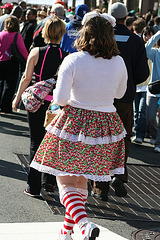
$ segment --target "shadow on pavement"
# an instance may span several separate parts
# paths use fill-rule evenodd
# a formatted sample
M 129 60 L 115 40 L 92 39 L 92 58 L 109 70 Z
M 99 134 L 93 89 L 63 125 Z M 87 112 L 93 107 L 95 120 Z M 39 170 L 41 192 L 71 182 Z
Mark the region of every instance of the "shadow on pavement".
M 27 181 L 26 180 L 27 177 L 25 173 L 18 163 L 17 164 L 9 162 L 5 161 L 7 160 L 1 160 L 0 158 L 0 174 L 1 176 L 5 176 L 6 178 L 10 177 L 8 178 L 18 179 L 23 181 Z
M 18 125 L 14 123 L 10 122 L 4 122 L 0 121 L 0 133 L 11 135 L 20 136 L 29 137 L 29 132 L 28 127 Z
M 27 122 L 27 119 L 26 114 L 21 113 L 17 112 L 13 112 L 12 114 L 6 114 L 0 115 L 7 119 L 8 117 L 8 119 L 17 120 L 25 122 Z
M 155 153 L 154 150 L 154 146 L 148 143 L 150 139 L 146 139 L 144 143 L 140 145 L 140 144 L 131 143 L 130 148 L 129 158 L 139 160 L 143 163 L 146 164 L 151 165 L 155 165 L 160 166 L 160 153 Z

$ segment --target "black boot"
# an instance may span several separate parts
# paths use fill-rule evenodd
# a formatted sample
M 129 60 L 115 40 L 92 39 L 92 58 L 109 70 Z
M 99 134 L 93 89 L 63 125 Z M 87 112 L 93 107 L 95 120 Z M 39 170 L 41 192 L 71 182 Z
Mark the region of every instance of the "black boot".
M 115 190 L 115 192 L 116 196 L 121 197 L 125 197 L 127 195 L 127 191 L 125 187 L 123 182 L 122 181 L 122 180 L 117 177 L 113 177 L 112 181 L 112 185 Z

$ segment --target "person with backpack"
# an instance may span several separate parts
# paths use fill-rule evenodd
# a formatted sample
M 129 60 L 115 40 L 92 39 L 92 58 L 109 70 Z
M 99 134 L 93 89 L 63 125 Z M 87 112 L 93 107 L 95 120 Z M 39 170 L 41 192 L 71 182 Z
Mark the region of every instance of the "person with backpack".
M 12 113 L 12 102 L 15 92 L 19 74 L 19 64 L 18 60 L 13 57 L 12 56 L 11 50 L 11 46 L 13 43 L 15 37 L 17 33 L 17 39 L 16 44 L 18 52 L 24 57 L 25 61 L 27 60 L 28 54 L 27 50 L 25 47 L 23 39 L 20 33 L 19 32 L 19 23 L 17 17 L 13 16 L 9 16 L 5 21 L 4 25 L 5 27 L 4 31 L 0 32 L 0 111 L 4 113 Z

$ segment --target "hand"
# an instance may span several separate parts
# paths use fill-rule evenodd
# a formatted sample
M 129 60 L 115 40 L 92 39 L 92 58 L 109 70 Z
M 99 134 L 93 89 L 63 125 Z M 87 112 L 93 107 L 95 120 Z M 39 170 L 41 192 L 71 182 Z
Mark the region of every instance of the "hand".
M 18 111 L 17 107 L 19 102 L 18 100 L 17 102 L 16 96 L 12 103 L 12 109 L 16 111 Z

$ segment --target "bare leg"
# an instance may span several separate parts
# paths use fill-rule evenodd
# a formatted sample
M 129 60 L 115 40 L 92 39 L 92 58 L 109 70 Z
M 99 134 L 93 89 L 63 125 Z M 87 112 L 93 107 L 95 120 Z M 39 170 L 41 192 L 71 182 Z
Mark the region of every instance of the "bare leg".
M 59 190 L 62 190 L 60 189 L 68 187 L 81 188 L 87 190 L 87 179 L 85 177 L 81 176 L 80 177 L 74 176 L 58 176 L 56 177 Z

